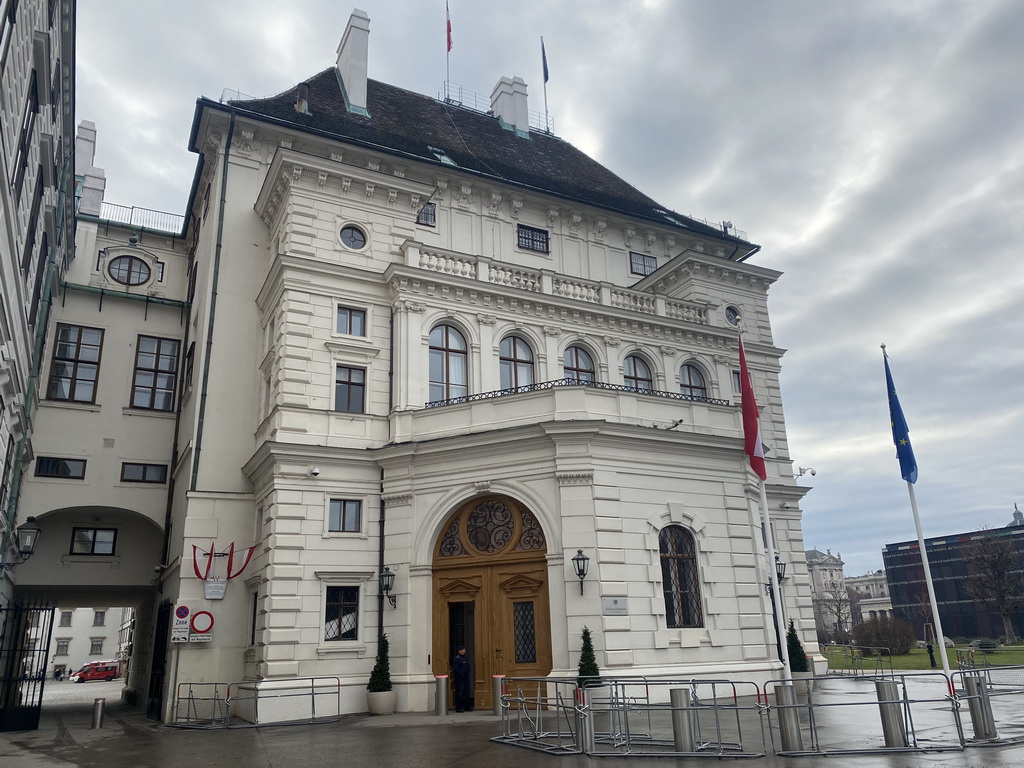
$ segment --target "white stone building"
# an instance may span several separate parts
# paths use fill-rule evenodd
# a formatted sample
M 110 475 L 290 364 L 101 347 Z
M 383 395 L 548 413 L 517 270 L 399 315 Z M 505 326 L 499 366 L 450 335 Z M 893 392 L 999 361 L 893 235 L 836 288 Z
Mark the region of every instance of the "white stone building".
M 833 554 L 830 549 L 824 552 L 814 549 L 805 551 L 806 567 L 808 572 L 815 625 L 819 642 L 849 642 L 852 625 L 851 603 L 843 570 L 844 563 L 839 553 Z
M 853 625 L 865 620 L 876 618 L 893 618 L 892 606 L 885 570 L 878 570 L 861 576 L 845 578 L 845 585 L 853 591 L 851 606 L 851 616 Z
M 783 596 L 810 653 L 816 650 L 798 503 L 807 490 L 794 484 L 778 381 L 782 351 L 773 343 L 766 294 L 780 273 L 750 262 L 757 249 L 741 232 L 680 216 L 650 199 L 560 139 L 530 126 L 525 82 L 501 77 L 486 114 L 367 79 L 368 18 L 356 11 L 331 66 L 274 98 L 198 104 L 188 147 L 201 155 L 182 228 L 102 208 L 79 223 L 77 255 L 49 332 L 75 341 L 48 357 L 36 455 L 71 463 L 76 476 L 35 473 L 22 500 L 47 533 L 39 553 L 21 569 L 27 595 L 56 593 L 72 582 L 112 603 L 140 608 L 136 652 L 154 657 L 148 679 L 129 680 L 129 688 L 171 716 L 171 692 L 179 682 L 233 682 L 250 691 L 300 687 L 306 677 L 338 680 L 342 712 L 366 711 L 364 691 L 382 630 L 391 640 L 391 670 L 401 710 L 431 710 L 436 674 L 445 674 L 455 644 L 467 644 L 474 663 L 476 706 L 491 706 L 491 676 L 575 676 L 582 627 L 589 626 L 604 674 L 714 676 L 761 682 L 779 676 L 758 490 L 741 445 L 737 337 L 740 324 L 761 409 L 775 541 L 792 575 Z M 377 581 L 385 568 L 396 576 L 389 602 Z M 570 561 L 578 552 L 590 559 L 581 583 Z M 189 611 L 174 630 L 171 608 Z M 102 361 L 89 371 L 89 344 Z

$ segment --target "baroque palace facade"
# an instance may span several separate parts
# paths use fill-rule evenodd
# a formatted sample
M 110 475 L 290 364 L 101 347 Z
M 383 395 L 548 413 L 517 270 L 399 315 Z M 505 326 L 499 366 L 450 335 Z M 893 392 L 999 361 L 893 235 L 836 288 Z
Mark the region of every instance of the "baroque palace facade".
M 52 413 L 63 413 L 63 438 L 51 423 L 47 456 L 63 441 L 82 476 L 34 478 L 23 499 L 52 541 L 65 573 L 51 576 L 40 553 L 23 566 L 26 584 L 59 591 L 61 577 L 112 589 L 121 573 L 133 575 L 140 618 L 156 628 L 135 638 L 154 658 L 130 684 L 168 717 L 175 684 L 226 681 L 260 692 L 295 689 L 308 677 L 340 683 L 342 712 L 360 712 L 380 633 L 387 633 L 400 710 L 430 710 L 436 675 L 446 674 L 454 646 L 465 643 L 473 662 L 476 706 L 491 706 L 491 676 L 575 676 L 583 626 L 591 630 L 604 674 L 713 676 L 762 681 L 780 676 L 756 481 L 744 455 L 739 400 L 737 339 L 740 325 L 761 410 L 775 542 L 792 575 L 782 602 L 812 652 L 816 647 L 798 504 L 806 490 L 793 482 L 778 380 L 783 350 L 773 344 L 766 293 L 781 274 L 750 262 L 758 247 L 729 227 L 710 226 L 662 207 L 562 140 L 530 125 L 525 82 L 501 77 L 486 114 L 368 79 L 369 18 L 355 11 L 332 66 L 274 98 L 198 102 L 188 147 L 200 156 L 182 228 L 117 224 L 102 214 L 82 217 L 69 301 L 54 315 L 44 373 Z M 72 540 L 93 551 L 74 558 L 59 550 Z M 571 558 L 588 557 L 586 578 L 579 580 Z M 394 574 L 389 596 L 382 593 L 379 575 Z M 68 485 L 82 490 L 69 505 Z

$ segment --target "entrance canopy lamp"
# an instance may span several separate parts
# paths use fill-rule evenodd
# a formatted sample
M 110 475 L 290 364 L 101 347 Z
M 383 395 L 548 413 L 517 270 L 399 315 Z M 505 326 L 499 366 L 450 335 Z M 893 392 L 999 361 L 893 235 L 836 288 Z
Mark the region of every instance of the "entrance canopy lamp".
M 16 529 L 16 536 L 18 552 L 20 559 L 18 562 L 10 563 L 0 563 L 0 569 L 7 571 L 12 570 L 14 566 L 23 562 L 33 555 L 41 530 L 36 523 L 34 517 L 28 517 L 25 523 L 20 526 Z
M 395 608 L 397 601 L 396 596 L 391 594 L 394 586 L 395 577 L 395 573 L 390 570 L 389 566 L 385 566 L 383 570 L 379 575 L 379 580 L 381 592 L 389 601 L 392 607 Z
M 578 548 L 577 555 L 571 559 L 575 573 L 580 581 L 581 596 L 583 593 L 583 582 L 587 575 L 590 558 L 583 554 L 582 550 Z

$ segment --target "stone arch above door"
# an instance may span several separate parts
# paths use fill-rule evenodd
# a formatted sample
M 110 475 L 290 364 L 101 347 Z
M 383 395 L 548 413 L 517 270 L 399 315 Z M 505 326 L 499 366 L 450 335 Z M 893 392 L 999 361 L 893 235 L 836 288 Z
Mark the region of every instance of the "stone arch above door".
M 538 520 L 530 510 L 505 496 L 487 496 L 473 499 L 463 505 L 450 516 L 438 540 L 434 555 L 434 567 L 452 567 L 498 556 L 512 556 L 533 559 L 536 555 L 546 553 L 546 538 Z

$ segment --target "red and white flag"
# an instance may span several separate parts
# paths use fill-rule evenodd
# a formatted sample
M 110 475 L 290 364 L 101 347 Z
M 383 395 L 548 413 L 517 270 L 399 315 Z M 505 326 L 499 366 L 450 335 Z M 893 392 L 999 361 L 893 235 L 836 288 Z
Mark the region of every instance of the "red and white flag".
M 452 30 L 452 26 L 448 4 L 446 1 L 446 19 L 447 41 L 447 51 L 450 52 L 453 46 Z
M 760 428 L 758 410 L 746 362 L 742 338 L 739 339 L 741 393 L 741 403 L 744 440 L 744 451 L 749 458 L 751 467 L 762 481 L 766 480 L 767 474 Z

